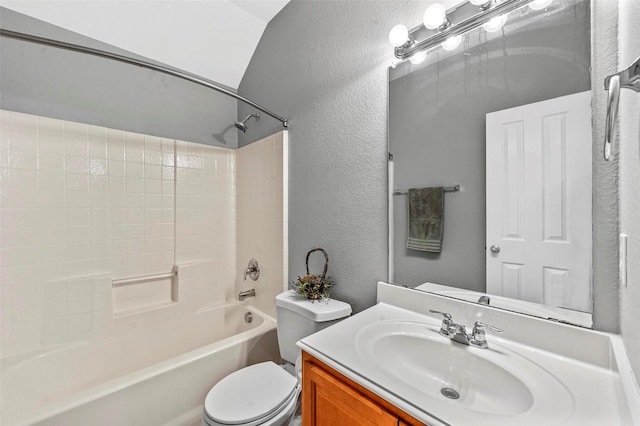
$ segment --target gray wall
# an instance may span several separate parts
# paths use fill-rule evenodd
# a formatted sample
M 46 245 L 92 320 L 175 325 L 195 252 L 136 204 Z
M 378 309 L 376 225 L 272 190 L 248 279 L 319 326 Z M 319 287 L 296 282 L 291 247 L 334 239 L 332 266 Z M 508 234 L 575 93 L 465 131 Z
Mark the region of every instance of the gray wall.
M 407 249 L 407 201 L 405 196 L 394 196 L 394 281 L 411 287 L 427 281 L 483 292 L 486 288 L 485 235 L 486 222 L 485 183 L 485 117 L 487 113 L 590 90 L 590 6 L 588 0 L 566 1 L 553 4 L 557 9 L 540 19 L 539 13 L 511 16 L 504 29 L 504 37 L 500 33 L 488 37 L 485 31 L 475 31 L 466 35 L 463 46 L 451 53 L 435 49 L 419 67 L 406 62 L 390 70 L 389 149 L 394 156 L 395 188 L 404 188 L 462 184 L 462 192 L 445 194 L 445 229 L 442 253 L 436 254 Z
M 175 139 L 233 148 L 237 147 L 237 131 L 233 124 L 236 120 L 237 100 L 182 79 L 138 67 L 101 58 L 2 37 L 0 41 L 0 108 L 9 110 Z M 5 29 L 23 32 L 120 54 L 151 62 L 145 58 L 10 10 L 0 7 L 0 26 Z
M 335 296 L 352 303 L 356 310 L 362 310 L 375 302 L 375 282 L 387 276 L 386 170 L 387 68 L 393 58 L 387 39 L 388 30 L 398 22 L 411 27 L 418 24 L 428 1 L 314 1 L 294 0 L 268 25 L 239 88 L 239 93 L 265 104 L 290 118 L 289 258 L 290 280 L 304 272 L 304 256 L 311 247 L 320 246 L 328 250 L 331 260 L 329 272 L 336 278 Z M 594 219 L 594 292 L 595 296 L 594 319 L 596 328 L 615 332 L 619 329 L 617 293 L 617 256 L 609 247 L 616 242 L 617 204 L 609 198 L 616 172 L 615 167 L 597 162 L 594 166 Z M 593 85 L 595 105 L 602 100 L 603 91 L 599 80 Z M 259 129 L 266 135 L 278 129 L 276 125 Z M 596 57 L 595 62 L 606 62 L 607 52 L 602 52 L 603 57 Z M 594 159 L 600 151 L 598 143 L 594 142 Z M 259 136 L 243 139 L 241 134 L 240 145 Z M 600 134 L 594 134 L 594 141 L 602 139 Z
M 617 71 L 618 1 L 596 1 L 592 2 L 592 79 L 592 95 L 593 149 L 592 153 L 593 163 L 593 209 L 592 213 L 593 225 L 593 276 L 594 309 L 593 316 L 594 328 L 619 334 L 620 328 L 619 273 L 618 264 L 619 203 L 618 196 L 618 168 L 617 157 L 609 163 L 603 159 L 602 148 L 604 137 L 607 95 L 603 82 L 606 76 Z M 636 323 L 640 318 L 636 316 Z
M 427 2 L 353 1 L 299 1 L 293 0 L 268 25 L 239 87 L 239 93 L 266 104 L 290 118 L 289 149 L 289 266 L 290 282 L 305 272 L 305 256 L 308 250 L 318 246 L 327 250 L 330 258 L 329 273 L 336 281 L 333 296 L 351 303 L 356 312 L 375 304 L 377 281 L 387 279 L 386 157 L 387 83 L 387 68 L 394 58 L 387 40 L 388 30 L 398 22 L 416 25 Z M 278 128 L 265 129 L 265 135 Z M 240 145 L 247 141 L 240 136 Z
M 640 331 L 638 327 L 640 298 L 640 228 L 638 213 L 640 210 L 640 200 L 637 186 L 640 181 L 640 113 L 640 98 L 639 94 L 626 90 L 621 94 L 620 111 L 620 132 L 619 147 L 621 192 L 620 196 L 621 230 L 628 235 L 628 286 L 621 288 L 621 334 L 636 377 L 640 379 Z M 621 3 L 619 20 L 620 36 L 619 57 L 620 69 L 625 68 L 637 58 L 640 51 L 640 41 L 637 36 L 637 26 L 640 21 L 640 2 L 629 2 Z

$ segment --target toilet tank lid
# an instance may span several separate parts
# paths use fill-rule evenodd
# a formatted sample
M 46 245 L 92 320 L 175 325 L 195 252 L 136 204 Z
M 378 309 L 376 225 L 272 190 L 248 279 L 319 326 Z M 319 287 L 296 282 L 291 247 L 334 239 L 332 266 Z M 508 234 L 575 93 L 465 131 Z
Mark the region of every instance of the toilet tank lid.
M 349 304 L 338 300 L 332 299 L 320 301 L 312 301 L 296 294 L 292 289 L 276 296 L 276 306 L 288 309 L 305 316 L 317 322 L 325 322 L 347 317 L 351 314 L 352 310 Z

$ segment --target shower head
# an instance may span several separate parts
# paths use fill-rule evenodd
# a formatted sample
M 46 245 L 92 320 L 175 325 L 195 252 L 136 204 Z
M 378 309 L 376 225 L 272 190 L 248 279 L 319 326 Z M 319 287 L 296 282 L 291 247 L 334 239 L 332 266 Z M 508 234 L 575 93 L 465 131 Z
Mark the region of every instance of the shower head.
M 235 122 L 235 127 L 244 132 L 246 132 L 247 128 L 248 128 L 246 124 L 249 119 L 253 117 L 255 117 L 256 121 L 260 121 L 260 113 L 253 113 L 255 114 L 251 114 L 245 118 L 242 122 L 238 121 Z
M 247 128 L 246 124 L 243 123 L 245 122 L 241 122 L 237 121 L 236 123 L 235 121 L 235 127 L 240 130 L 244 132 L 246 132 Z

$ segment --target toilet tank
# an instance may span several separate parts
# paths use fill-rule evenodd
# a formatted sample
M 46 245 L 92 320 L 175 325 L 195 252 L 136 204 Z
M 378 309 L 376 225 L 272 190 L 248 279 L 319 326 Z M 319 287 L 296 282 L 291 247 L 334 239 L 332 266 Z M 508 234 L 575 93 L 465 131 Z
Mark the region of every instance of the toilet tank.
M 293 291 L 287 291 L 276 296 L 277 332 L 280 351 L 282 359 L 294 364 L 302 351 L 296 346 L 296 342 L 301 339 L 325 328 L 349 316 L 352 311 L 351 306 L 344 302 L 333 299 L 326 301 L 311 301 L 298 295 Z

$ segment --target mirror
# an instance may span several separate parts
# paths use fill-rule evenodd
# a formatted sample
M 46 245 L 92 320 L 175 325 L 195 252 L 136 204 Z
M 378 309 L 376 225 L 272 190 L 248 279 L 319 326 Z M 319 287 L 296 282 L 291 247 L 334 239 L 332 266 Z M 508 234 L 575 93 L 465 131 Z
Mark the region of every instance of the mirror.
M 554 0 L 545 10 L 530 10 L 529 6 L 510 13 L 503 29 L 492 33 L 477 28 L 463 36 L 462 44 L 452 52 L 439 48 L 428 51 L 424 63 L 403 62 L 389 69 L 389 186 L 390 194 L 389 225 L 390 282 L 467 300 L 484 304 L 587 327 L 592 327 L 591 244 L 590 4 L 589 0 Z M 460 185 L 460 191 L 444 192 L 444 207 L 436 218 L 444 223 L 440 253 L 407 248 L 408 224 L 416 225 L 416 217 L 409 218 L 406 189 Z

